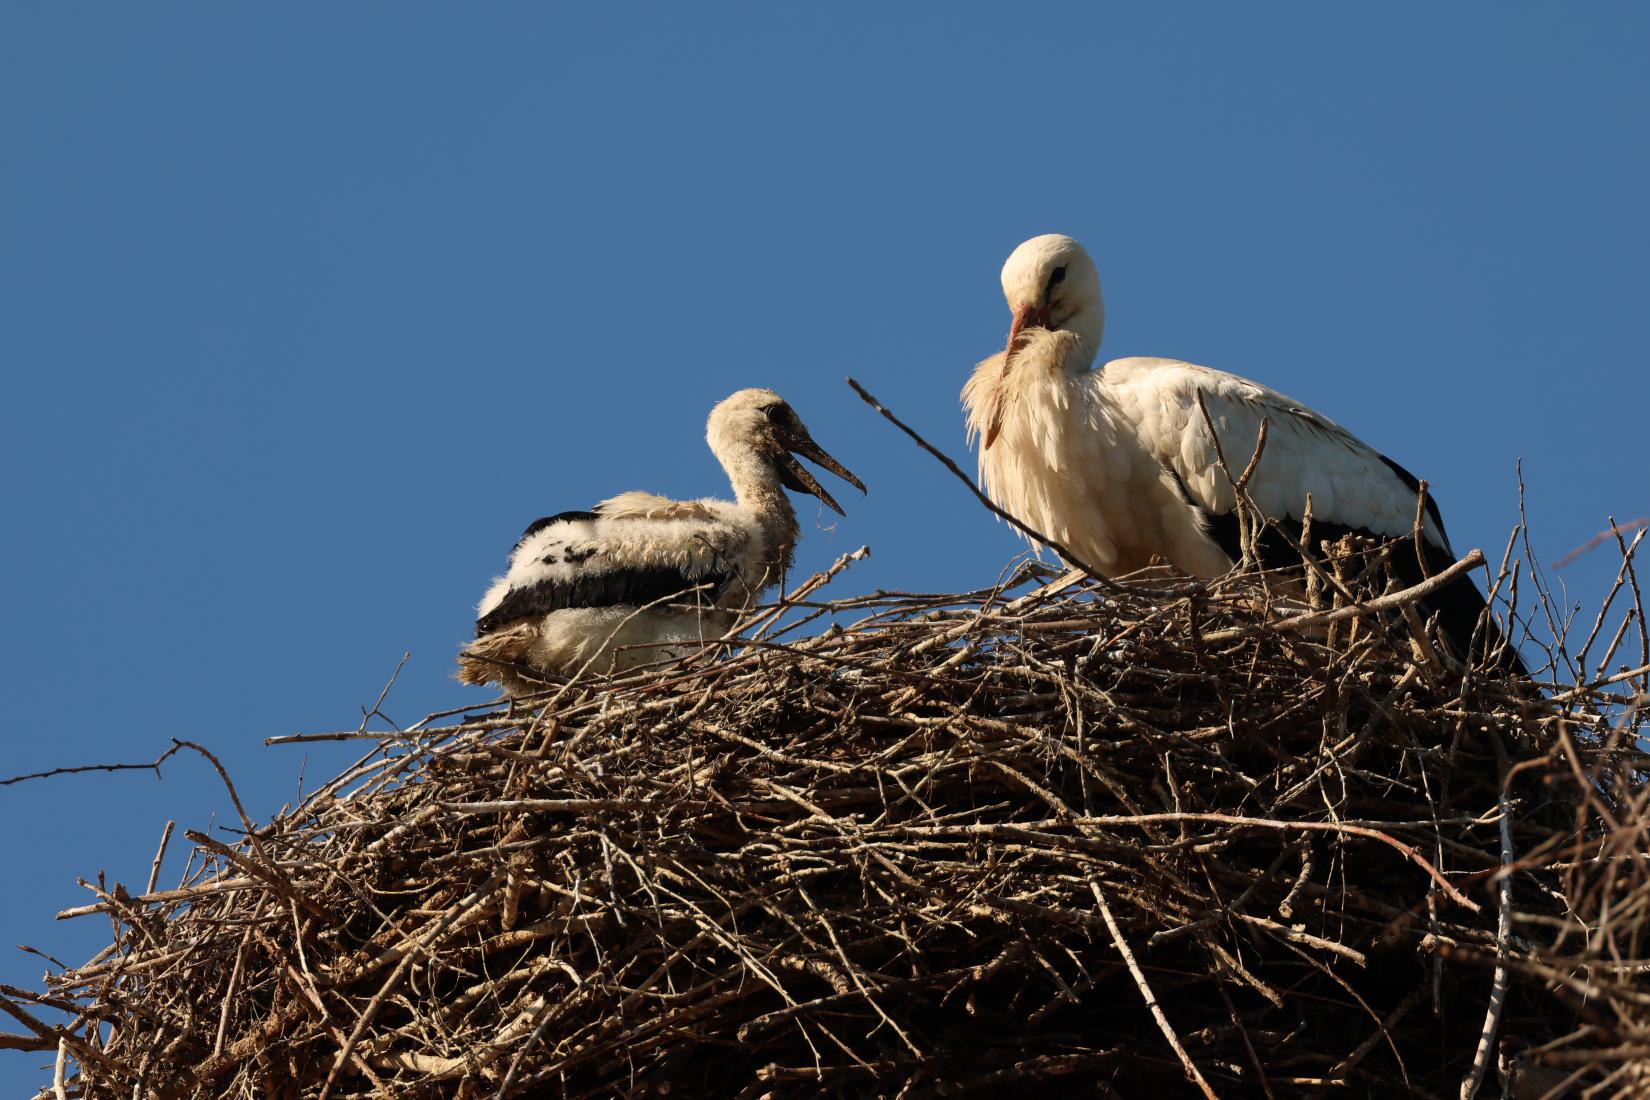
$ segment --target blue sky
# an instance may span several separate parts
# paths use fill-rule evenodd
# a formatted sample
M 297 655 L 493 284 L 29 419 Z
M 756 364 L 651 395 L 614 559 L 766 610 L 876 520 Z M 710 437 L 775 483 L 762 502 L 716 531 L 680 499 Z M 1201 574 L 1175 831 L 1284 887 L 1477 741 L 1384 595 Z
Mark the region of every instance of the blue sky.
M 1650 9 L 1630 4 L 1338 4 L 574 6 L 358 3 L 343 5 L 6 5 L 0 16 L 0 358 L 7 374 L 0 423 L 9 535 L 0 542 L 7 735 L 0 776 L 71 764 L 153 758 L 177 735 L 219 752 L 256 817 L 347 762 L 344 750 L 261 747 L 268 735 L 353 727 L 405 650 L 413 654 L 386 709 L 401 722 L 478 696 L 449 675 L 477 598 L 526 521 L 634 487 L 691 497 L 726 489 L 701 437 L 708 407 L 742 385 L 772 385 L 872 490 L 840 519 L 803 503 L 802 571 L 868 542 L 874 551 L 837 589 L 970 587 L 993 578 L 1018 546 L 945 472 L 862 406 L 841 381 L 852 373 L 937 443 L 963 453 L 957 393 L 971 364 L 1000 347 L 1008 325 L 996 271 L 1016 242 L 1048 230 L 1074 234 L 1095 254 L 1107 289 L 1106 353 L 1178 356 L 1252 376 L 1322 409 L 1434 484 L 1456 545 L 1498 552 L 1516 518 L 1515 462 L 1523 460 L 1537 555 L 1549 563 L 1605 525 L 1650 512 L 1644 457 L 1650 78 L 1642 61 Z M 203 761 L 174 759 L 164 774 L 91 775 L 1 788 L 0 981 L 33 985 L 43 967 L 18 942 L 78 963 L 108 941 L 105 922 L 52 922 L 98 871 L 140 889 L 164 821 L 202 828 L 229 804 Z M 1596 553 L 1559 574 L 1576 603 L 1595 605 L 1610 562 Z M 35 1086 L 37 1057 L 0 1052 L 0 1084 Z M 181 842 L 160 879 L 176 884 Z

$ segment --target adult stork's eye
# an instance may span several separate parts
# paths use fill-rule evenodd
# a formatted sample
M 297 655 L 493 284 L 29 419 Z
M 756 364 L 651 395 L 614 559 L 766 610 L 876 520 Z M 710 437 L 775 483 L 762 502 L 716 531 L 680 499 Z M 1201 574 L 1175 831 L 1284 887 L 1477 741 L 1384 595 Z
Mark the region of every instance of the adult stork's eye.
M 1064 264 L 1055 268 L 1050 275 L 1045 293 L 1051 293 L 1054 287 L 1062 283 L 1066 275 L 1067 269 Z

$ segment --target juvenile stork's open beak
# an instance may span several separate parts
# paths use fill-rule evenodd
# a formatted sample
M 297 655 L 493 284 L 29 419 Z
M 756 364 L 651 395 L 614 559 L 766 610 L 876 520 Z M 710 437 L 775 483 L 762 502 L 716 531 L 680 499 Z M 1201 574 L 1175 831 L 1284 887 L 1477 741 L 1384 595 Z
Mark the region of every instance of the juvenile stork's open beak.
M 842 508 L 795 456 L 806 458 L 848 482 L 864 493 L 867 489 L 858 478 L 817 444 L 799 422 L 794 426 L 777 426 L 775 435 L 783 450 L 777 464 L 781 481 L 788 489 L 813 495 L 840 515 L 845 515 Z
M 995 441 L 1000 431 L 1004 405 L 1004 392 L 1006 383 L 1014 358 L 1017 343 L 1023 328 L 1030 326 L 1034 327 L 1046 325 L 1049 314 L 1049 306 L 1035 307 L 1029 304 L 1014 308 L 1011 328 L 1005 348 L 1003 361 L 997 385 L 993 391 L 992 408 L 983 439 L 983 449 L 989 449 Z

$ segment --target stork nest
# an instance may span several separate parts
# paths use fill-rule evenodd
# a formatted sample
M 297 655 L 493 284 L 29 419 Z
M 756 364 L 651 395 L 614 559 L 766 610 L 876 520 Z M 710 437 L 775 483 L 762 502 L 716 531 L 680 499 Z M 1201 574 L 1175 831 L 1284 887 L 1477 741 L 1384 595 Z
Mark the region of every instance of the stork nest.
M 290 811 L 228 843 L 200 833 L 182 886 L 134 897 L 116 885 L 77 911 L 112 917 L 115 942 L 87 965 L 54 975 L 45 995 L 9 990 L 3 1006 L 58 1056 L 62 1095 L 89 1097 L 567 1097 L 1072 1094 L 1458 1096 L 1463 1082 L 1506 1075 L 1515 1095 L 1625 1095 L 1650 1086 L 1650 996 L 1640 982 L 1650 887 L 1641 737 L 1646 670 L 1537 689 L 1464 672 L 1424 636 L 1406 594 L 1360 608 L 1354 569 L 1323 589 L 1341 617 L 1281 606 L 1253 576 L 1043 584 L 1025 570 L 987 591 L 819 601 L 818 577 L 717 652 L 487 710 L 438 716 L 406 731 L 310 735 L 376 741 L 373 753 Z M 1635 611 L 1614 638 L 1625 653 L 1640 648 Z M 73 1013 L 69 1027 L 43 1023 L 40 1006 Z M 825 615 L 838 625 L 796 641 Z

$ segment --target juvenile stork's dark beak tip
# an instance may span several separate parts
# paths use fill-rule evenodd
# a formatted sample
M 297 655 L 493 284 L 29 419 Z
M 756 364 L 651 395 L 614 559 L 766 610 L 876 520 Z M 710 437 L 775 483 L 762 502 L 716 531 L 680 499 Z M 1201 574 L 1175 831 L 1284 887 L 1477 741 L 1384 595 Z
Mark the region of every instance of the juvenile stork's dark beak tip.
M 811 494 L 840 515 L 845 515 L 843 509 L 808 470 L 798 461 L 796 455 L 805 458 L 856 487 L 863 493 L 868 492 L 862 481 L 833 457 L 826 452 L 805 432 L 785 438 L 781 441 L 786 451 L 779 464 L 782 482 L 791 490 Z

